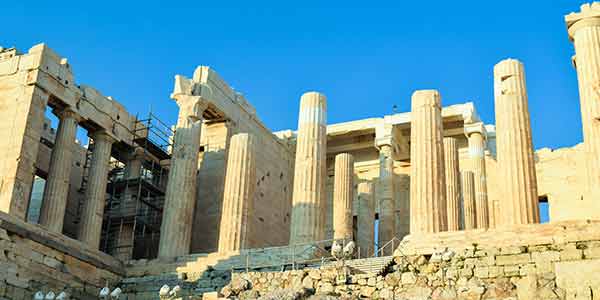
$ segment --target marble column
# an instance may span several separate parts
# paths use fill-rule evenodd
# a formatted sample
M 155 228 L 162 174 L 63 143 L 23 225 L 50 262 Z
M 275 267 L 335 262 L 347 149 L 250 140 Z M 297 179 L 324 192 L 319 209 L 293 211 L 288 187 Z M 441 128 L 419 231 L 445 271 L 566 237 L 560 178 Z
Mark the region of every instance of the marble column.
M 87 184 L 85 192 L 85 198 L 78 235 L 79 240 L 85 243 L 94 249 L 99 249 L 101 230 L 106 199 L 106 190 L 111 152 L 112 144 L 116 140 L 104 131 L 97 131 L 92 133 L 90 137 L 93 139 L 93 148 Z
M 68 197 L 69 187 L 69 183 L 73 161 L 73 153 L 77 128 L 79 119 L 76 113 L 70 109 L 66 109 L 55 114 L 59 117 L 59 124 L 50 159 L 50 164 L 41 207 L 39 223 L 50 231 L 58 233 L 62 233 L 65 213 Z
M 158 256 L 164 258 L 181 256 L 189 254 L 192 231 L 192 224 L 196 199 L 196 184 L 198 160 L 202 122 L 202 115 L 208 104 L 199 97 L 182 94 L 173 95 L 179 107 L 179 114 L 174 136 L 174 142 L 170 164 L 160 235 Z
M 393 148 L 390 144 L 379 145 L 379 181 L 378 188 L 379 207 L 378 244 L 381 246 L 385 244 L 395 237 L 396 233 L 396 216 L 394 180 L 393 162 L 394 162 L 392 155 Z
M 290 244 L 305 243 L 324 239 L 325 233 L 325 202 L 327 198 L 325 190 L 326 178 L 326 123 L 327 105 L 325 96 L 316 92 L 309 92 L 302 95 L 301 99 L 297 138 L 294 179 L 293 200 L 290 234 Z
M 256 183 L 255 146 L 255 140 L 253 136 L 247 133 L 240 133 L 232 136 L 230 140 L 225 178 L 224 191 L 221 217 L 218 250 L 222 253 L 250 248 L 250 224 L 249 219 L 253 214 L 253 210 L 254 192 Z
M 484 124 L 481 122 L 477 122 L 478 123 L 465 124 L 464 128 L 468 139 L 469 152 L 471 167 L 474 177 L 475 190 L 476 228 L 489 228 L 489 208 L 487 188 L 487 174 L 485 161 L 486 135 Z
M 502 185 L 505 202 L 502 206 L 505 210 L 501 219 L 503 223 L 508 225 L 517 224 L 539 223 L 539 209 L 538 204 L 536 174 L 529 116 L 527 95 L 524 70 L 522 63 L 513 59 L 509 59 L 499 62 L 494 68 L 494 85 L 496 120 L 496 134 L 498 170 L 503 181 Z
M 600 3 L 595 2 L 591 4 L 582 4 L 580 12 L 572 13 L 565 17 L 568 30 L 569 39 L 573 42 L 576 54 L 573 58 L 573 64 L 576 68 L 578 81 L 583 134 L 583 146 L 586 157 L 585 167 L 587 186 L 586 197 L 597 201 L 600 197 L 600 95 L 599 91 L 600 83 L 600 16 Z
M 464 230 L 476 229 L 476 224 L 475 190 L 474 173 L 471 171 L 462 171 L 461 174 L 462 203 Z
M 129 158 L 125 167 L 125 177 L 128 179 L 138 179 L 141 175 L 142 167 L 144 159 L 144 149 L 138 147 L 131 153 Z
M 443 138 L 444 150 L 445 173 L 446 189 L 447 217 L 447 231 L 456 231 L 460 229 L 460 185 L 459 162 L 458 148 L 456 139 L 451 137 Z
M 412 98 L 411 123 L 411 181 L 410 185 L 411 191 L 410 199 L 411 219 L 411 234 L 432 233 L 446 230 L 446 208 L 445 181 L 443 135 L 443 126 L 441 114 L 441 98 L 438 90 L 418 90 L 413 93 Z
M 375 213 L 374 190 L 372 182 L 360 182 L 357 187 L 358 198 L 357 219 L 357 245 L 360 249 L 361 256 L 365 257 L 373 254 L 374 246 L 374 225 Z
M 349 240 L 353 239 L 353 206 L 352 208 L 354 197 L 354 160 L 353 156 L 347 153 L 342 153 L 335 156 L 334 183 L 333 206 L 333 215 L 334 239 L 345 239 Z

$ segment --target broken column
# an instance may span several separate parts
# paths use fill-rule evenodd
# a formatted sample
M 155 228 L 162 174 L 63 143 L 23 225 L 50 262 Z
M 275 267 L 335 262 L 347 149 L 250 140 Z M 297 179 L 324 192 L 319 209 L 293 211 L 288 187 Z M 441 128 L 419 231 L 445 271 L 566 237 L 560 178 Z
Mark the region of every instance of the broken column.
M 471 170 L 474 176 L 475 192 L 476 228 L 489 228 L 489 210 L 487 188 L 487 174 L 485 162 L 486 134 L 485 128 L 483 122 L 476 122 L 478 123 L 464 124 L 465 133 L 468 139 L 469 154 L 471 165 Z
M 94 249 L 99 249 L 101 230 L 106 199 L 106 193 L 107 179 L 112 145 L 115 139 L 109 135 L 106 131 L 102 130 L 91 133 L 90 137 L 93 139 L 93 148 L 87 184 L 85 192 L 85 201 L 83 207 L 78 237 L 80 240 Z
M 462 171 L 461 174 L 462 203 L 464 229 L 467 230 L 478 228 L 476 226 L 475 190 L 474 175 L 473 171 Z
M 505 225 L 539 223 L 539 213 L 535 165 L 531 134 L 524 69 L 522 63 L 513 59 L 508 59 L 500 62 L 494 67 L 494 85 L 496 120 L 496 134 L 498 169 L 503 182 L 502 186 L 505 202 L 503 207 L 505 211 L 501 219 Z
M 59 119 L 59 125 L 51 155 L 49 169 L 41 206 L 39 222 L 44 227 L 53 232 L 62 233 L 63 226 L 68 196 L 70 175 L 73 162 L 73 150 L 79 118 L 75 112 L 69 109 L 64 110 L 56 113 Z
M 360 250 L 361 256 L 373 255 L 374 241 L 374 230 L 375 208 L 375 204 L 373 195 L 374 191 L 372 182 L 360 182 L 357 187 L 358 200 L 357 215 L 357 238 L 356 236 L 357 245 Z
M 196 196 L 196 181 L 198 165 L 198 158 L 200 147 L 200 139 L 202 123 L 202 115 L 208 104 L 201 97 L 187 95 L 184 88 L 178 88 L 182 85 L 176 76 L 176 87 L 172 97 L 177 103 L 179 107 L 179 114 L 174 136 L 172 155 L 170 163 L 162 221 L 161 226 L 158 256 L 166 258 L 185 255 L 189 253 Z
M 353 239 L 353 211 L 352 206 L 354 198 L 354 186 L 353 182 L 354 176 L 354 160 L 353 156 L 347 153 L 342 153 L 335 156 L 334 186 L 333 203 L 333 219 L 334 239 L 344 239 L 349 240 Z
M 325 193 L 326 175 L 326 116 L 327 108 L 325 95 L 315 92 L 309 92 L 302 95 L 301 100 L 298 127 L 294 178 L 293 201 L 290 234 L 290 244 L 303 243 L 322 240 L 325 234 L 325 201 L 327 197 Z
M 443 126 L 441 114 L 441 101 L 439 92 L 435 90 L 418 90 L 413 93 L 412 98 L 411 123 L 411 181 L 410 185 L 411 191 L 410 200 L 411 234 L 440 232 L 446 230 L 446 212 L 444 157 L 442 134 Z
M 443 139 L 444 149 L 445 174 L 446 188 L 447 218 L 447 231 L 456 231 L 460 229 L 460 185 L 459 164 L 459 160 L 457 143 L 455 138 L 448 137 Z
M 587 198 L 597 200 L 600 195 L 600 97 L 598 90 L 600 82 L 600 3 L 595 2 L 591 4 L 582 4 L 580 12 L 568 14 L 565 18 L 568 30 L 569 39 L 573 42 L 576 53 L 573 57 L 573 64 L 576 69 L 578 79 L 584 143 L 583 147 L 586 158 L 585 168 L 588 191 L 585 191 Z
M 225 178 L 222 211 L 219 230 L 219 243 L 218 247 L 219 251 L 223 253 L 250 248 L 249 231 L 249 219 L 253 213 L 254 188 L 256 184 L 255 143 L 253 136 L 247 133 L 241 133 L 232 136 L 230 140 Z

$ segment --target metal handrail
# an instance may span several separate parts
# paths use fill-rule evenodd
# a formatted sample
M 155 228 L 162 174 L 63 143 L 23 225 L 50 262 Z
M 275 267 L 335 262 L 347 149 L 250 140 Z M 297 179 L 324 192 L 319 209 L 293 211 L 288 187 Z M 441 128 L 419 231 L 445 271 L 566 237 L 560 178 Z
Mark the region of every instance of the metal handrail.
M 401 242 L 402 241 L 398 238 L 394 236 L 394 237 L 384 244 L 382 247 L 378 248 L 375 254 L 378 254 L 382 256 L 383 256 L 384 252 L 383 252 L 385 248 L 387 248 L 391 243 L 392 247 L 392 251 L 394 251 L 394 242 L 397 241 L 399 245 Z M 377 255 L 373 255 L 375 256 Z

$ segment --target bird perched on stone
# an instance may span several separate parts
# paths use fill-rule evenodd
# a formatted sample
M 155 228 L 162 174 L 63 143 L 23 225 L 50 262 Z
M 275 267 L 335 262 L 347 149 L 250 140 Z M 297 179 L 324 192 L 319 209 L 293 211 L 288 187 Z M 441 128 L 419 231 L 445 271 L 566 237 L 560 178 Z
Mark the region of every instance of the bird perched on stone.
M 114 300 L 119 299 L 120 295 L 121 295 L 122 291 L 121 289 L 117 287 L 117 288 L 112 291 L 110 295 L 111 299 L 113 299 Z
M 341 245 L 336 241 L 334 241 L 331 248 L 331 253 L 333 257 L 337 258 L 341 258 L 342 253 L 343 255 L 343 250 Z
M 45 296 L 43 292 L 41 291 L 37 291 L 39 292 L 36 292 L 34 296 L 34 300 L 44 300 Z
M 159 295 L 160 299 L 168 299 L 170 290 L 170 287 L 166 284 L 162 286 L 159 291 Z
M 110 290 L 107 286 L 105 287 L 100 290 L 100 294 L 99 295 L 100 299 L 108 299 L 110 292 Z
M 68 300 L 69 298 L 68 294 L 64 291 L 60 292 L 62 293 L 59 293 L 55 299 L 58 300 Z
M 46 294 L 46 295 L 44 299 L 47 300 L 54 300 L 56 296 L 54 292 L 50 291 Z
M 344 247 L 343 252 L 344 258 L 348 259 L 352 258 L 352 256 L 354 253 L 356 245 L 355 245 L 354 241 L 351 241 Z

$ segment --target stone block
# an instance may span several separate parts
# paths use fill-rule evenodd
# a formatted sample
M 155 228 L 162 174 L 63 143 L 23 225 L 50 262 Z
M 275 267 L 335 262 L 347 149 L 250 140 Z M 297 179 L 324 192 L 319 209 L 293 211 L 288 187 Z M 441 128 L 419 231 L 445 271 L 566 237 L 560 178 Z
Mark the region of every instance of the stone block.
M 583 255 L 584 258 L 589 259 L 595 259 L 600 258 L 600 246 L 599 248 L 595 247 L 590 247 L 586 249 L 585 248 Z
M 552 262 L 559 261 L 560 259 L 560 252 L 556 251 L 545 251 L 543 252 L 535 252 L 531 253 L 532 260 L 537 263 L 546 262 Z
M 502 255 L 496 256 L 496 264 L 501 266 L 510 265 L 528 264 L 531 260 L 531 257 L 529 253 L 524 253 L 522 254 L 506 255 Z
M 475 267 L 473 271 L 475 277 L 484 279 L 485 278 L 489 278 L 489 267 L 485 266 L 478 266 L 480 267 Z
M 501 247 L 498 254 L 501 255 L 509 255 L 518 254 L 526 252 L 527 248 L 524 246 L 507 246 L 505 247 Z
M 406 272 L 401 274 L 401 283 L 404 285 L 414 284 L 415 283 L 417 278 L 416 277 L 414 273 L 410 272 Z
M 581 260 L 583 256 L 583 250 L 578 249 L 574 248 L 568 248 L 570 249 L 565 249 L 559 252 L 560 253 L 559 255 L 560 261 L 566 261 Z
M 60 269 L 63 263 L 52 257 L 46 256 L 45 256 L 43 260 L 43 262 L 45 265 L 55 269 Z
M 517 265 L 506 265 L 508 266 L 504 266 L 504 272 L 505 276 L 510 276 L 508 277 L 515 276 L 519 276 L 520 274 L 520 267 Z

